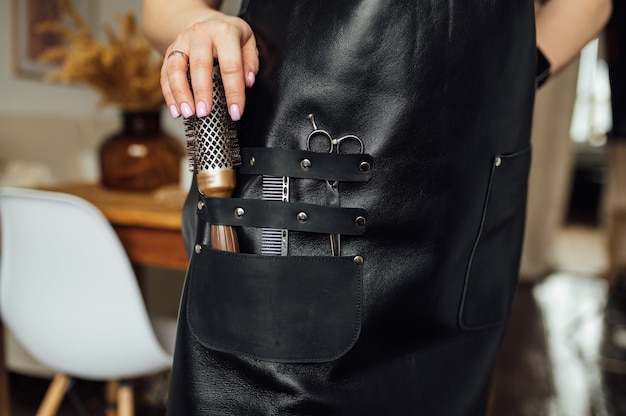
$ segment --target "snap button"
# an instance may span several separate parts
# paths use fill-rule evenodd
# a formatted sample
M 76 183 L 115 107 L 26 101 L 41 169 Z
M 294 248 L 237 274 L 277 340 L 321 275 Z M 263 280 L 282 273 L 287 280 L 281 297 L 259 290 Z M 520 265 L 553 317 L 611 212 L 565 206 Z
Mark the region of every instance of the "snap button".
M 237 218 L 240 218 L 244 216 L 245 214 L 245 210 L 243 208 L 239 207 L 235 209 L 234 213 Z
M 203 209 L 205 205 L 203 201 L 198 201 L 197 205 L 197 209 L 200 210 L 202 210 Z
M 200 254 L 202 250 L 202 246 L 200 244 L 196 244 L 194 247 L 194 249 L 195 253 Z
M 249 165 L 252 166 L 254 165 L 256 161 L 254 157 L 252 157 L 254 156 L 250 157 L 249 161 Z
M 501 166 L 502 162 L 502 158 L 499 156 L 498 155 L 495 159 L 495 166 L 497 167 Z
M 356 255 L 353 259 L 354 264 L 357 265 L 362 265 L 364 262 L 364 260 L 362 256 Z
M 371 164 L 368 162 L 361 162 L 359 167 L 360 171 L 364 172 L 368 172 L 371 168 Z
M 310 160 L 308 159 L 303 159 L 300 163 L 301 168 L 306 171 L 307 170 L 311 167 L 312 164 Z
M 297 218 L 298 222 L 303 223 L 304 223 L 308 220 L 308 216 L 305 212 L 301 212 L 297 214 Z
M 356 225 L 359 226 L 363 226 L 365 225 L 367 221 L 365 217 L 361 216 L 358 216 L 355 221 Z

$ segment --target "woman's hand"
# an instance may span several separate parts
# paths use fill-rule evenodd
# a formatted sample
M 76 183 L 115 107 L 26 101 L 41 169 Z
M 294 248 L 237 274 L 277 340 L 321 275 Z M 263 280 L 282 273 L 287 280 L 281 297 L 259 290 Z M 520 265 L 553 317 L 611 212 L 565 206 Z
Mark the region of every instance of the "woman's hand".
M 254 84 L 259 64 L 255 38 L 250 26 L 242 19 L 224 14 L 196 1 L 174 2 L 167 0 L 152 0 L 144 2 L 144 31 L 149 39 L 157 46 L 167 45 L 170 40 L 174 39 L 164 51 L 164 60 L 161 71 L 161 86 L 165 101 L 173 117 L 190 117 L 196 114 L 199 118 L 210 114 L 212 103 L 212 75 L 214 59 L 218 60 L 230 116 L 235 121 L 240 119 L 245 107 L 245 88 Z M 192 94 L 187 78 L 188 67 L 190 72 L 193 90 Z

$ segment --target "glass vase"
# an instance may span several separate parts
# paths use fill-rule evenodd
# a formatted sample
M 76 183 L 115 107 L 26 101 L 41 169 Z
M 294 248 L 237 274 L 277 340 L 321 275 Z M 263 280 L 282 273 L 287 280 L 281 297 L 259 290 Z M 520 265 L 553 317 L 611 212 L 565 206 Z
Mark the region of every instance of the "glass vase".
M 106 139 L 99 148 L 100 174 L 102 186 L 111 189 L 144 191 L 153 190 L 165 185 L 178 184 L 180 180 L 180 169 L 181 159 L 185 154 L 185 149 L 181 141 L 165 133 L 161 127 L 159 109 L 149 111 L 122 111 L 123 125 L 121 130 Z

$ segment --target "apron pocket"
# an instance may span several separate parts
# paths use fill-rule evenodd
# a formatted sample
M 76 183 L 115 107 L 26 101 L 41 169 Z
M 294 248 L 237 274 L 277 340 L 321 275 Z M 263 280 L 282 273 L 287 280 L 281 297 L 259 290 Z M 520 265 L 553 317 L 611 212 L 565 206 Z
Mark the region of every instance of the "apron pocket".
M 350 350 L 359 336 L 361 324 L 361 265 L 354 262 L 352 257 L 266 256 L 218 251 L 204 246 L 201 252 L 193 255 L 190 267 L 188 300 L 186 311 L 190 329 L 199 342 L 208 348 L 223 352 L 238 354 L 261 360 L 280 362 L 323 362 L 335 360 Z
M 479 231 L 477 235 L 467 269 L 459 315 L 459 325 L 466 330 L 476 330 L 504 324 L 508 317 L 519 272 L 519 261 L 524 228 L 528 173 L 530 166 L 531 151 L 529 147 L 522 151 L 495 157 L 493 164 Z

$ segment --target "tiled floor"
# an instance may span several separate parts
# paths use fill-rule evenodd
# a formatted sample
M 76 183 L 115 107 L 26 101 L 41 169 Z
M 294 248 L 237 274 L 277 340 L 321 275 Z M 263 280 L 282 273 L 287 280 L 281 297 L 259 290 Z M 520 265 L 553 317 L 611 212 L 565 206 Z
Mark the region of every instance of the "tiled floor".
M 492 399 L 492 416 L 626 416 L 626 358 L 622 361 L 619 356 L 624 350 L 618 349 L 612 351 L 618 359 L 603 360 L 602 350 L 604 329 L 607 325 L 607 287 L 602 275 L 606 267 L 606 258 L 602 233 L 596 228 L 584 226 L 569 226 L 559 234 L 557 254 L 558 270 L 536 283 L 520 283 L 512 315 L 494 376 L 494 393 Z M 13 375 L 11 379 L 13 395 L 14 416 L 33 415 L 46 387 L 45 381 Z M 140 382 L 137 415 L 164 415 L 163 399 L 165 378 Z M 77 382 L 75 389 L 88 413 L 83 414 L 99 415 L 103 414 L 102 385 L 98 383 Z M 80 415 L 66 399 L 61 416 Z M 614 334 L 626 346 L 626 325 Z M 617 313 L 618 320 L 623 316 Z

